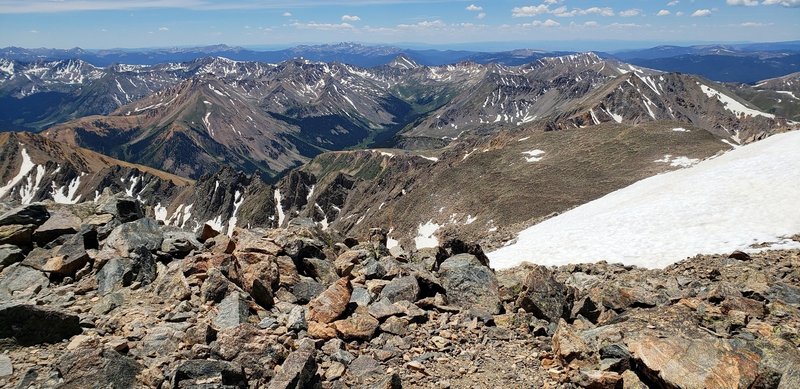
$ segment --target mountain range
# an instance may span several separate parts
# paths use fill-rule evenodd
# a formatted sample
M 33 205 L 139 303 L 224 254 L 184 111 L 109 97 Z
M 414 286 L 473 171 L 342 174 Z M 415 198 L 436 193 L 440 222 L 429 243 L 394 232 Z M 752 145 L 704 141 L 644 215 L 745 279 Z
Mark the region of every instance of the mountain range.
M 39 133 L 4 133 L 0 139 L 0 199 L 26 203 L 38 201 L 74 202 L 100 196 L 104 191 L 121 192 L 144 201 L 151 216 L 169 225 L 200 231 L 206 225 L 218 231 L 232 231 L 237 226 L 281 227 L 297 216 L 345 233 L 363 233 L 376 224 L 391 227 L 390 238 L 408 247 L 424 247 L 452 235 L 477 241 L 490 248 L 512 240 L 517 231 L 655 174 L 678 169 L 798 126 L 797 73 L 755 83 L 718 83 L 701 76 L 645 68 L 592 52 L 541 57 L 517 66 L 469 61 L 430 67 L 403 53 L 380 66 L 364 67 L 343 63 L 295 59 L 274 63 L 206 57 L 184 62 L 98 67 L 82 60 L 1 60 L 0 72 L 3 130 L 35 130 Z

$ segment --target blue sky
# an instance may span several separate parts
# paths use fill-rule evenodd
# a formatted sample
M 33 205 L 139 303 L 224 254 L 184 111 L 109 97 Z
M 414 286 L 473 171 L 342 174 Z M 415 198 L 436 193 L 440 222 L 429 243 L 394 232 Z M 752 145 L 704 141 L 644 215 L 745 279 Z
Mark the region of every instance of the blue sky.
M 498 42 L 549 42 L 550 48 L 574 46 L 575 41 L 594 42 L 623 41 L 635 46 L 650 43 L 780 41 L 800 39 L 800 0 L 675 0 L 601 1 L 581 0 L 493 1 L 351 0 L 297 0 L 293 1 L 247 0 L 0 0 L 0 46 L 114 48 L 190 46 L 222 43 L 245 46 L 279 47 L 302 43 L 328 43 L 346 41 L 369 43 L 420 43 L 458 47 L 463 43 Z

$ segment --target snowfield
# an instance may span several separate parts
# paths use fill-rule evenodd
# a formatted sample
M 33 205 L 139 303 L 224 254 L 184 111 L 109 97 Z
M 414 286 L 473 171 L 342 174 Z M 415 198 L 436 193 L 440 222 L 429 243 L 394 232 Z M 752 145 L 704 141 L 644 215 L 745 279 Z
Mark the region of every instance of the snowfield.
M 753 244 L 764 242 L 780 242 L 779 248 L 798 247 L 798 243 L 784 239 L 800 232 L 800 152 L 800 132 L 792 132 L 773 136 L 759 142 L 732 150 L 716 158 L 703 161 L 692 167 L 666 173 L 645 179 L 522 231 L 516 242 L 489 254 L 492 267 L 498 269 L 511 268 L 525 261 L 545 265 L 558 265 L 605 260 L 650 268 L 662 268 L 696 254 L 728 253 L 737 249 L 746 250 Z

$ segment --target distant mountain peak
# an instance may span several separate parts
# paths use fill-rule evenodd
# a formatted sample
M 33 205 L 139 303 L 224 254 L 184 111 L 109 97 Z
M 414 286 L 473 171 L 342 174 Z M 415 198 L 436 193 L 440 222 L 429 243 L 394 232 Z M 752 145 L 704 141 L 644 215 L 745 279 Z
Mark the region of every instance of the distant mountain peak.
M 400 69 L 407 69 L 405 70 L 418 68 L 421 66 L 415 61 L 406 55 L 405 54 L 401 54 L 396 57 L 389 63 L 387 65 L 390 67 Z

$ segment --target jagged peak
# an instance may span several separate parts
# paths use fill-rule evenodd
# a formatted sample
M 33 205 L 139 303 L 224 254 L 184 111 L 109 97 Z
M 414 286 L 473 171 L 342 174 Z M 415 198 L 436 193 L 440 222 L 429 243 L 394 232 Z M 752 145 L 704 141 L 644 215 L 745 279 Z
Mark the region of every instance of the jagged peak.
M 413 69 L 421 67 L 418 63 L 411 58 L 405 54 L 400 54 L 387 64 L 389 67 L 406 70 Z

